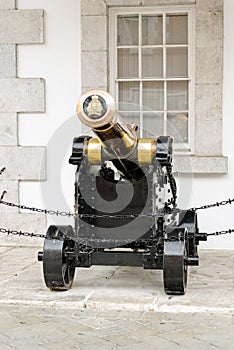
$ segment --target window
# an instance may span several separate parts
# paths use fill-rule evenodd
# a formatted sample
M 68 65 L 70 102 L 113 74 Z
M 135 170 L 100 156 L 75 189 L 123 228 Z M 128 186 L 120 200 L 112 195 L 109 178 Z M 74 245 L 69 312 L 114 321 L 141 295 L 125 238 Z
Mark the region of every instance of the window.
M 225 174 L 228 170 L 228 158 L 223 155 L 223 111 L 222 98 L 223 84 L 223 0 L 216 1 L 204 0 L 180 0 L 174 1 L 162 0 L 158 1 L 122 0 L 81 0 L 81 77 L 82 91 L 99 88 L 108 91 L 119 101 L 119 110 L 122 110 L 130 122 L 135 118 L 150 132 L 157 137 L 162 132 L 166 134 L 175 132 L 176 127 L 181 137 L 175 137 L 174 147 L 174 170 L 182 174 Z M 176 65 L 172 67 L 172 57 L 176 64 L 182 65 L 182 61 L 178 57 L 179 53 L 181 58 L 187 54 L 187 76 L 174 76 Z M 147 75 L 151 72 L 158 75 L 160 71 L 158 66 L 151 64 L 152 59 L 160 61 L 160 52 L 161 48 L 163 62 L 161 66 L 163 70 L 162 77 Z M 124 68 L 118 60 L 117 50 L 126 67 Z M 170 69 L 170 78 L 165 74 L 168 64 Z M 143 58 L 146 65 L 142 72 L 142 64 Z M 160 24 L 155 28 L 155 17 Z M 137 68 L 137 76 L 133 75 L 136 69 L 134 63 Z M 148 135 L 141 130 L 141 136 Z M 181 138 L 186 143 L 180 144 Z M 129 75 L 124 77 L 126 70 Z M 172 35 L 169 39 L 167 33 Z
M 193 24 L 192 9 L 184 8 L 174 11 L 170 8 L 160 11 L 141 9 L 110 9 L 110 89 L 118 104 L 118 110 L 129 123 L 138 122 L 141 137 L 165 135 L 173 136 L 177 150 L 187 149 L 191 150 L 193 146 L 193 126 L 194 120 L 193 113 L 194 109 L 193 102 L 194 89 L 193 64 L 193 47 L 192 38 Z

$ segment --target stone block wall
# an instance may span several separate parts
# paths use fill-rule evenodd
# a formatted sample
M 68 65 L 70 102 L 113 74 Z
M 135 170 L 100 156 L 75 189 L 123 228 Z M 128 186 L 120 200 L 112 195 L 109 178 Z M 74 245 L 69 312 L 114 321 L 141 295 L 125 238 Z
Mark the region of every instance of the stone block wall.
M 7 192 L 3 199 L 7 201 L 19 202 L 19 181 L 41 181 L 46 179 L 46 172 L 45 151 L 45 147 L 25 147 L 19 145 L 18 136 L 18 132 L 17 113 L 21 112 L 40 113 L 45 111 L 45 85 L 43 79 L 39 78 L 18 78 L 17 73 L 17 45 L 24 44 L 42 44 L 44 39 L 43 10 L 17 10 L 13 0 L 0 0 L 0 170 L 5 167 L 5 169 L 0 176 L 0 196 L 5 189 Z M 45 216 L 35 213 L 21 212 L 15 208 L 11 208 L 0 205 L 0 227 L 33 232 L 44 232 L 46 224 L 46 220 Z M 25 243 L 24 238 L 18 239 L 0 234 L 0 243 L 6 243 L 16 241 Z M 38 244 L 34 239 L 32 242 Z
M 222 156 L 222 101 L 223 79 L 223 0 L 217 0 L 213 1 L 207 0 L 196 0 L 196 78 L 195 101 L 196 128 L 195 149 L 196 155 L 203 156 Z M 207 142 L 207 130 L 209 133 L 209 142 Z

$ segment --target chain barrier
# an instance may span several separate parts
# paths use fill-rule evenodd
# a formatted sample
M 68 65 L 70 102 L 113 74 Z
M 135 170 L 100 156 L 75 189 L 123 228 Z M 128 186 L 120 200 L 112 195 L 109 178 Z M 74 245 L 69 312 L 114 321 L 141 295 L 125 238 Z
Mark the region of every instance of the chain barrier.
M 29 210 L 35 212 L 52 215 L 61 216 L 65 217 L 66 216 L 70 217 L 73 216 L 74 218 L 75 214 L 74 213 L 56 210 L 57 211 L 54 210 L 42 209 L 34 207 L 30 207 L 23 205 L 16 204 L 11 202 L 7 202 L 0 199 L 0 204 L 7 206 L 14 207 L 24 210 Z M 141 214 L 117 215 L 105 214 L 101 215 L 93 214 L 79 214 L 77 215 L 81 218 L 114 218 L 118 219 L 131 218 L 135 218 L 140 216 L 143 217 L 150 217 L 155 216 L 159 213 L 151 214 L 153 213 L 147 213 L 145 214 Z
M 189 209 L 193 211 L 208 209 L 210 208 L 224 206 L 228 204 L 232 204 L 234 201 L 234 199 L 227 199 L 229 200 L 225 200 L 211 204 L 205 205 L 198 207 L 194 207 Z
M 45 234 L 35 233 L 24 232 L 20 231 L 7 229 L 3 228 L 0 227 L 0 233 L 15 235 L 16 237 L 16 235 L 21 236 L 30 237 L 45 238 L 46 236 Z
M 4 201 L 3 198 L 8 191 L 3 191 L 0 200 L 0 204 L 11 207 L 15 207 L 19 209 L 25 210 L 29 210 L 35 212 L 52 215 L 59 216 L 75 217 L 74 213 L 64 211 L 43 209 L 17 204 L 10 202 Z M 122 215 L 116 215 L 106 214 L 102 215 L 90 214 L 83 214 L 77 215 L 81 218 L 109 218 L 118 219 L 131 218 L 131 219 L 139 217 L 153 217 L 159 214 L 162 214 L 162 211 L 155 213 L 136 214 Z M 46 236 L 45 234 L 24 232 L 15 230 L 6 229 L 0 227 L 0 233 L 4 233 L 8 234 L 28 237 L 32 237 L 45 238 Z M 210 208 L 223 206 L 234 203 L 234 199 L 225 200 L 211 204 L 190 208 L 189 210 L 193 211 L 209 209 Z M 234 229 L 227 229 L 229 230 L 215 231 L 217 232 L 208 233 L 207 236 L 216 236 L 234 233 Z M 173 211 L 175 212 L 179 209 L 175 209 Z
M 52 215 L 61 216 L 65 217 L 66 216 L 71 217 L 71 216 L 75 217 L 76 216 L 74 213 L 63 211 L 56 210 L 42 209 L 34 207 L 31 207 L 10 202 L 4 201 L 3 198 L 7 191 L 3 191 L 3 192 L 0 199 L 0 204 L 11 207 L 15 207 L 19 209 L 25 210 L 29 210 L 35 212 Z M 122 219 L 127 218 L 146 217 L 150 217 L 155 216 L 159 213 L 162 213 L 162 210 L 158 212 L 153 214 L 152 213 L 138 214 L 128 214 L 122 215 L 108 214 L 99 215 L 86 213 L 88 214 L 79 214 L 77 215 L 81 218 L 111 218 Z
M 23 205 L 17 204 L 10 202 L 4 201 L 2 200 L 4 195 L 7 192 L 5 191 L 4 190 L 0 199 L 0 204 L 7 206 L 14 207 L 24 210 L 29 210 L 35 212 L 52 215 L 61 216 L 66 216 L 70 217 L 75 215 L 74 214 L 70 212 L 50 210 L 37 208 L 35 207 L 30 207 Z
M 230 234 L 234 232 L 234 229 L 229 229 L 227 230 L 217 231 L 212 233 L 208 233 L 207 236 L 216 236 Z

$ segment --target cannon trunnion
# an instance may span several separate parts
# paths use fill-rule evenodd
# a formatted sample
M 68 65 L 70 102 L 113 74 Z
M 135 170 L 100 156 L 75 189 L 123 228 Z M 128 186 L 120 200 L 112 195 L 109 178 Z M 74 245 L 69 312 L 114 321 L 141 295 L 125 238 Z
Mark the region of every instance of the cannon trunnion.
M 167 294 L 184 294 L 187 282 L 188 265 L 198 265 L 199 261 L 197 250 L 197 246 L 204 237 L 198 232 L 196 212 L 189 210 L 181 210 L 176 207 L 176 185 L 172 172 L 172 139 L 166 135 L 156 138 L 137 138 L 137 125 L 126 125 L 116 111 L 112 97 L 106 92 L 95 90 L 83 95 L 78 103 L 77 112 L 82 122 L 91 127 L 97 137 L 83 136 L 74 139 L 72 153 L 69 162 L 77 167 L 75 175 L 75 194 L 74 229 L 70 226 L 49 226 L 45 240 L 43 254 L 39 254 L 39 259 L 43 261 L 44 276 L 47 287 L 53 290 L 66 290 L 71 288 L 76 268 L 97 265 L 128 266 L 140 266 L 146 269 L 159 269 L 163 270 L 164 289 Z

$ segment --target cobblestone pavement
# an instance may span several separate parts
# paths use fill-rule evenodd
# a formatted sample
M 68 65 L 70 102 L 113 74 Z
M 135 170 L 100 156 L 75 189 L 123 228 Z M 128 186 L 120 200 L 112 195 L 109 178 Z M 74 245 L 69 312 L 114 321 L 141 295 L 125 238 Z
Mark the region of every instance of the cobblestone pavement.
M 57 293 L 47 290 L 43 282 L 42 265 L 36 261 L 37 248 L 23 247 L 0 247 L 0 254 L 1 273 L 0 278 L 1 293 L 0 298 L 0 350 L 17 349 L 23 350 L 72 349 L 153 349 L 162 350 L 166 349 L 233 350 L 234 330 L 234 251 L 200 251 L 201 262 L 200 267 L 194 267 L 190 269 L 188 290 L 185 296 L 175 297 L 165 295 L 162 288 L 162 277 L 160 271 L 149 271 L 137 268 L 95 267 L 77 270 L 74 286 L 70 291 Z

